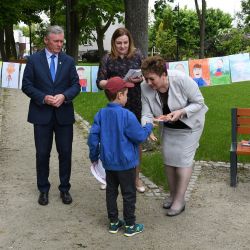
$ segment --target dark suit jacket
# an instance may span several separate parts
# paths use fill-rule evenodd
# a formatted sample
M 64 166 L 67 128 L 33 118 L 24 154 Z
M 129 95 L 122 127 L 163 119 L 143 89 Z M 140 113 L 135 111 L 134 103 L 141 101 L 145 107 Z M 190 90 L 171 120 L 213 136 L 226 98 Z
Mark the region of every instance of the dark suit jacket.
M 51 119 L 53 112 L 55 112 L 58 123 L 62 125 L 73 124 L 75 120 L 74 117 L 74 112 L 72 100 L 80 91 L 79 78 L 75 66 L 73 58 L 72 58 L 64 53 L 60 52 L 58 56 L 58 63 L 55 80 L 53 83 L 50 73 L 49 67 L 46 56 L 45 50 L 41 51 L 36 53 L 29 57 L 23 76 L 22 90 L 27 96 L 31 98 L 29 107 L 28 122 L 35 124 L 48 124 Z M 64 103 L 59 108 L 55 108 L 43 102 L 46 95 L 55 95 L 58 94 L 63 94 L 66 98 Z

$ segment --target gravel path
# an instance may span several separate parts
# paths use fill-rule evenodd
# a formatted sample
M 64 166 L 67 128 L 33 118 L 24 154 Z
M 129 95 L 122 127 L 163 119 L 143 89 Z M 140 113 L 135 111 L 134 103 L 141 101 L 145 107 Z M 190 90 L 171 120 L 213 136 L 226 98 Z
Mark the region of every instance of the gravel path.
M 105 193 L 99 189 L 99 185 L 92 176 L 89 170 L 90 163 L 87 157 L 86 134 L 79 125 L 75 126 L 73 149 L 73 164 L 71 184 L 72 184 L 71 193 L 73 197 L 73 202 L 70 206 L 62 204 L 57 187 L 58 183 L 58 163 L 54 147 L 51 156 L 51 172 L 50 176 L 51 186 L 49 205 L 44 207 L 37 204 L 38 192 L 36 188 L 35 165 L 35 154 L 32 125 L 26 122 L 29 99 L 18 90 L 12 90 L 0 89 L 0 226 L 0 249 L 21 249 L 25 250 L 34 249 L 58 250 L 67 249 L 137 249 L 200 249 L 205 250 L 218 249 L 250 249 L 250 169 L 241 169 L 240 174 L 240 183 L 236 190 L 229 187 L 229 177 L 228 168 L 220 167 L 202 167 L 200 175 L 195 184 L 184 213 L 179 216 L 171 218 L 165 216 L 165 211 L 161 208 L 162 200 L 155 197 L 138 194 L 137 205 L 137 221 L 145 224 L 145 232 L 127 239 L 120 231 L 117 235 L 112 235 L 107 232 L 107 221 L 105 202 Z M 119 198 L 120 209 L 122 204 Z

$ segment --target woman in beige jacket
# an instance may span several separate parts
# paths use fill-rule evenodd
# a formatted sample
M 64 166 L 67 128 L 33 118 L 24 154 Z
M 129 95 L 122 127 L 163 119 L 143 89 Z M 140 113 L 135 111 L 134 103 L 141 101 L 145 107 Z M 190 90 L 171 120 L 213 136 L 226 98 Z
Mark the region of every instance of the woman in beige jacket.
M 176 216 L 185 210 L 185 194 L 192 172 L 193 161 L 196 150 L 199 145 L 199 140 L 203 130 L 205 119 L 205 114 L 208 109 L 204 103 L 204 99 L 196 82 L 186 74 L 176 70 L 167 70 L 165 60 L 158 56 L 154 56 L 143 60 L 142 69 L 145 81 L 141 86 L 142 96 L 142 124 L 154 121 L 159 121 L 161 129 L 162 150 L 168 183 L 170 190 L 170 196 L 164 201 L 163 208 L 170 209 L 167 213 L 168 216 Z M 156 138 L 152 133 L 151 139 L 156 140 Z

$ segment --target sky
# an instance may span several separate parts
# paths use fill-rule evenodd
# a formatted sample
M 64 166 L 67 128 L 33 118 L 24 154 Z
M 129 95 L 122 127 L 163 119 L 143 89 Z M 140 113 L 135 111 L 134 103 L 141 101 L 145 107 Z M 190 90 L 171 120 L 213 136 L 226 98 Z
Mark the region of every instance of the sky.
M 239 0 L 206 0 L 207 4 L 207 8 L 218 8 L 225 12 L 231 14 L 233 17 L 235 13 L 241 10 L 241 1 Z M 184 6 L 187 6 L 188 9 L 195 9 L 195 5 L 194 0 L 175 0 L 173 5 L 173 7 L 179 3 L 180 8 L 184 8 Z M 152 9 L 154 5 L 154 1 L 156 0 L 149 0 L 149 7 Z M 200 5 L 201 7 L 201 0 L 198 1 Z

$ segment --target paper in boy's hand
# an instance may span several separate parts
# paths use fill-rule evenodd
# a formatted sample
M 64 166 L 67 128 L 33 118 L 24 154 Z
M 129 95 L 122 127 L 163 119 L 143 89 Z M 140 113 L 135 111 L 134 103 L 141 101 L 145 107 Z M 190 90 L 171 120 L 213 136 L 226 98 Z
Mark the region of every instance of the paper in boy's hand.
M 91 172 L 97 180 L 103 184 L 106 184 L 106 173 L 104 168 L 103 168 L 101 160 L 99 159 L 97 163 L 91 165 L 90 170 L 91 168 Z
M 141 77 L 142 75 L 142 73 L 140 69 L 130 69 L 127 73 L 124 78 L 125 81 L 128 81 L 129 78 L 134 78 Z

